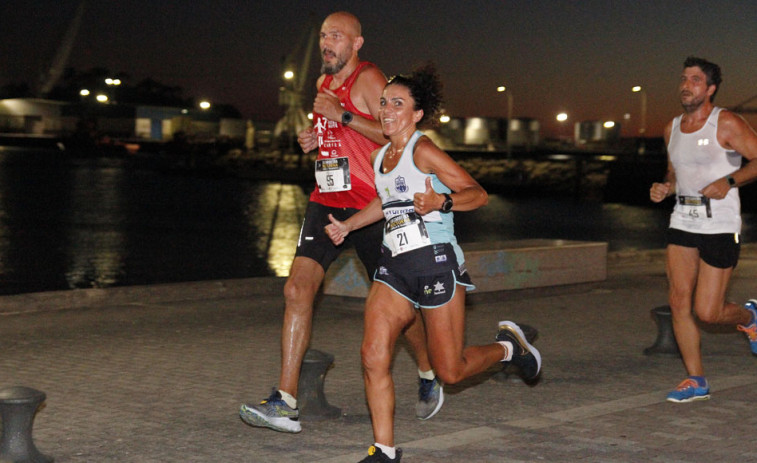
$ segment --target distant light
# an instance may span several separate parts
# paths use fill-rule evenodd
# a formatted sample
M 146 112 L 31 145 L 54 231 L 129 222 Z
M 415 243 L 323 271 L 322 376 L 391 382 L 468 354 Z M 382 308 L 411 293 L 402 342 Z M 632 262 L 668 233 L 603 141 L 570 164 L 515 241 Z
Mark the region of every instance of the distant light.
M 615 126 L 615 122 L 613 121 L 606 121 L 605 123 L 604 121 L 603 127 L 609 129 L 614 127 Z
M 506 86 L 498 86 L 497 88 L 497 92 L 502 92 L 506 91 Z
M 556 116 L 556 120 L 560 122 L 563 122 L 567 120 L 568 118 L 568 117 L 567 113 L 562 112 L 564 113 L 560 113 Z
M 313 120 L 313 116 L 314 117 L 312 112 L 311 112 L 307 114 L 307 118 L 310 120 Z
M 106 84 L 110 86 L 116 86 L 121 85 L 121 81 L 120 79 L 106 78 L 105 81 Z
M 182 109 L 181 112 L 183 114 L 188 114 L 188 110 L 186 109 Z
M 285 79 L 290 80 L 294 78 L 294 72 L 290 70 L 286 70 L 288 71 L 285 71 L 284 76 Z
M 639 92 L 643 89 L 642 88 L 641 86 L 635 86 L 633 87 L 632 88 L 632 92 Z
M 206 101 L 202 101 L 199 103 L 199 107 L 204 110 L 206 110 L 210 108 L 211 106 L 210 102 Z
M 82 96 L 86 96 L 90 95 L 90 91 L 87 89 L 84 89 L 80 90 L 80 95 Z
M 623 117 L 625 121 L 626 120 L 630 120 L 631 118 L 631 117 L 630 113 L 625 113 Z
M 440 120 L 441 123 L 448 123 L 450 120 L 450 116 L 445 114 L 446 115 L 441 115 L 439 120 Z
M 103 94 L 99 94 L 96 96 L 96 100 L 101 103 L 106 103 L 108 100 L 108 96 Z

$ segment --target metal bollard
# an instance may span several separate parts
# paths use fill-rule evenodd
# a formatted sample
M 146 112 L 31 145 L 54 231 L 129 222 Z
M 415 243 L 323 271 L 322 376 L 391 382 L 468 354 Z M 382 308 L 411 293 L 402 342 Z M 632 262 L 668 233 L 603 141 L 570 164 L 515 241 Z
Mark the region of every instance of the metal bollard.
M 501 371 L 492 376 L 497 381 L 506 381 L 521 382 L 522 380 L 517 373 L 517 368 L 511 364 L 508 363 Z M 526 338 L 529 343 L 533 343 L 538 335 L 537 329 L 529 325 L 522 324 L 518 323 Z
M 33 421 L 37 410 L 46 398 L 45 393 L 31 388 L 19 386 L 0 389 L 0 418 L 2 422 L 2 437 L 0 441 L 0 462 L 25 463 L 52 463 L 54 459 L 40 453 L 33 443 L 32 434 Z
M 654 355 L 658 354 L 665 355 L 681 355 L 674 335 L 672 324 L 672 316 L 670 306 L 666 305 L 657 307 L 650 311 L 657 324 L 658 330 L 658 334 L 654 344 L 643 351 L 644 355 Z
M 328 404 L 324 392 L 324 382 L 326 373 L 335 360 L 333 355 L 309 348 L 304 357 L 298 387 L 298 407 L 301 412 L 300 420 L 316 421 L 341 417 L 341 409 Z

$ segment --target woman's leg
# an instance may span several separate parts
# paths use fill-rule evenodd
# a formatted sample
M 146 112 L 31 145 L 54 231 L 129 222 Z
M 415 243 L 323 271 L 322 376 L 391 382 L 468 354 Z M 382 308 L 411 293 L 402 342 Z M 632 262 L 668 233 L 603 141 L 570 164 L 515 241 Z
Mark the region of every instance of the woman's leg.
M 371 415 L 375 442 L 390 447 L 394 447 L 393 424 L 395 399 L 393 380 L 391 374 L 391 364 L 396 341 L 401 333 L 415 318 L 412 304 L 389 287 L 381 283 L 373 283 L 366 302 L 364 334 L 361 352 L 363 365 L 366 396 Z
M 486 345 L 464 347 L 465 327 L 465 287 L 457 286 L 453 299 L 445 305 L 431 309 L 422 309 L 427 333 L 429 357 L 436 373 L 446 384 L 453 384 L 473 375 L 484 371 L 504 358 L 506 353 L 504 347 L 498 343 L 494 343 Z

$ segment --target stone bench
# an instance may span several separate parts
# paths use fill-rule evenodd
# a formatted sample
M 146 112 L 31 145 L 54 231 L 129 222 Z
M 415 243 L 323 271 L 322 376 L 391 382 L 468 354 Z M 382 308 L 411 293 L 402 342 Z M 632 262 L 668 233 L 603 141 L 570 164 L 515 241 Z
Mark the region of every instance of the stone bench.
M 530 239 L 508 241 L 473 243 L 466 243 L 461 245 L 465 255 L 467 268 L 479 292 L 499 291 L 602 281 L 607 278 L 607 243 L 544 239 Z M 324 294 L 341 296 L 366 297 L 370 281 L 354 250 L 349 248 L 332 265 L 326 275 L 323 288 Z

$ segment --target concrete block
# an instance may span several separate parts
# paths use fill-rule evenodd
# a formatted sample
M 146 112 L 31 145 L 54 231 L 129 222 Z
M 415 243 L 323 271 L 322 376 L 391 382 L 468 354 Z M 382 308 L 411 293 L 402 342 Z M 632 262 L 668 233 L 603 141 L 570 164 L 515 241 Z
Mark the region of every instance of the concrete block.
M 607 243 L 578 241 L 543 239 L 529 239 L 493 242 L 467 243 L 461 245 L 465 255 L 467 268 L 478 290 L 485 292 L 561 285 L 601 281 L 607 279 Z M 344 252 L 332 265 L 326 275 L 324 286 L 324 294 L 355 297 L 366 297 L 369 286 L 369 279 L 354 250 L 350 249 Z

